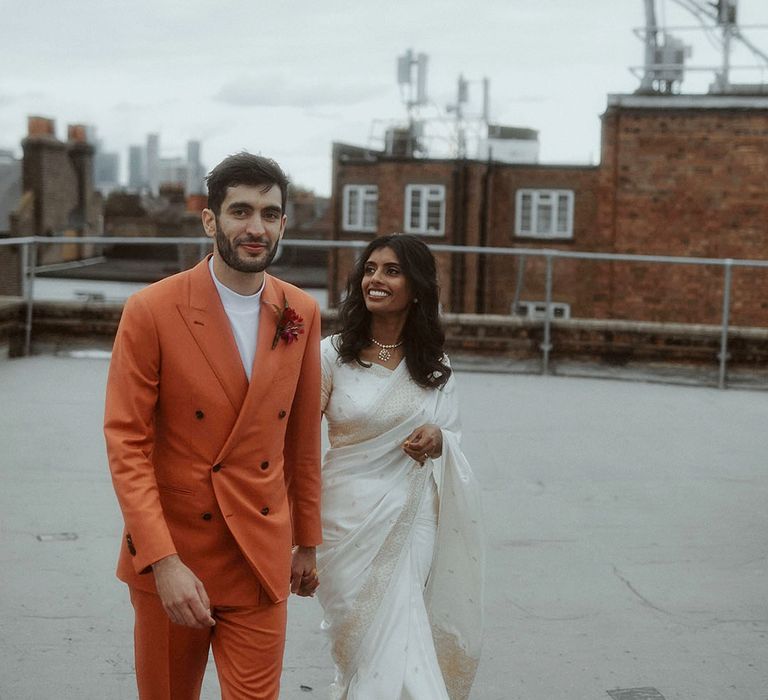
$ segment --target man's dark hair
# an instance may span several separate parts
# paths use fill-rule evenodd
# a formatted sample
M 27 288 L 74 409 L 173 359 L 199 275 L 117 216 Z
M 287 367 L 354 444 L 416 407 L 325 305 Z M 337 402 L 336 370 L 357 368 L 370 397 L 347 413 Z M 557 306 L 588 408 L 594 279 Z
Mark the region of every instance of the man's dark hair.
M 445 336 L 439 318 L 439 287 L 437 281 L 435 258 L 426 244 L 415 236 L 408 234 L 389 234 L 373 239 L 359 257 L 348 279 L 346 295 L 339 308 L 340 333 L 336 343 L 340 358 L 345 363 L 355 362 L 364 366 L 369 366 L 360 359 L 361 350 L 370 345 L 370 327 L 371 315 L 365 304 L 361 285 L 367 261 L 375 250 L 387 247 L 394 251 L 416 301 L 410 305 L 403 331 L 403 346 L 406 365 L 413 380 L 422 387 L 440 389 L 447 381 L 452 372 L 444 358 L 444 344 Z
M 227 193 L 228 188 L 240 185 L 245 185 L 262 187 L 262 191 L 266 191 L 276 184 L 280 188 L 283 214 L 285 212 L 287 199 L 289 180 L 278 164 L 274 160 L 245 152 L 241 152 L 224 158 L 207 176 L 206 181 L 208 189 L 208 207 L 218 216 Z

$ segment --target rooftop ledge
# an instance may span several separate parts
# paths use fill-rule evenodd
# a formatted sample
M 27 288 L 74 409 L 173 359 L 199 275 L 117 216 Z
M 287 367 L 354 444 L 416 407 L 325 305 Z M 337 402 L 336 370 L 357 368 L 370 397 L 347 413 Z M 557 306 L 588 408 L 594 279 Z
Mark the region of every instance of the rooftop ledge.
M 621 94 L 609 94 L 607 100 L 608 107 L 622 107 L 646 109 L 745 109 L 768 110 L 768 96 L 726 95 L 693 94 L 685 95 L 643 95 Z

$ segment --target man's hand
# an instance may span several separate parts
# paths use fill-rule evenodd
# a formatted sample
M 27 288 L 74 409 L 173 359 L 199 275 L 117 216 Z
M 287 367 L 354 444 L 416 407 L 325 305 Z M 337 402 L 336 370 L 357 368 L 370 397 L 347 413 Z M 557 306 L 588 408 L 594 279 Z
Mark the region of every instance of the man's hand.
M 196 628 L 202 628 L 214 626 L 215 622 L 211 615 L 209 599 L 202 583 L 187 566 L 183 564 L 178 556 L 174 554 L 155 562 L 152 567 L 154 573 L 157 590 L 164 608 L 171 621 L 176 624 Z
M 319 581 L 317 577 L 316 560 L 316 554 L 315 547 L 303 547 L 299 546 L 294 548 L 292 557 L 291 576 L 291 592 L 301 596 L 313 596 L 315 591 L 319 585 Z

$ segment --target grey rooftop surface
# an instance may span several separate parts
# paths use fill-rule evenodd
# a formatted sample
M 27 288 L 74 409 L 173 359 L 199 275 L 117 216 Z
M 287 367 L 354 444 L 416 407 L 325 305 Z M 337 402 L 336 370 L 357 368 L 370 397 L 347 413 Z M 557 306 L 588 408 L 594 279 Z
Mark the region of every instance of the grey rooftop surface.
M 485 648 L 472 697 L 477 700 L 762 700 L 768 699 L 768 400 L 766 393 L 608 380 L 458 371 L 457 376 L 462 399 L 465 449 L 482 483 L 488 546 Z M 131 611 L 125 587 L 113 577 L 122 524 L 108 475 L 101 426 L 107 360 L 44 356 L 0 362 L 0 431 L 3 485 L 0 495 L 0 696 L 1 700 L 135 699 L 132 662 Z M 320 612 L 315 599 L 292 599 L 281 699 L 325 698 L 332 675 L 328 643 L 319 628 Z M 213 664 L 205 680 L 203 698 L 219 697 Z

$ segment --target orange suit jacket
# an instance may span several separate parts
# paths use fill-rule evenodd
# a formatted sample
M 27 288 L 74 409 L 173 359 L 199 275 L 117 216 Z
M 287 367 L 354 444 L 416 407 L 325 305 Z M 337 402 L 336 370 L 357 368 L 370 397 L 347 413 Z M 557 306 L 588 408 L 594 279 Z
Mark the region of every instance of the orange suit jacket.
M 252 603 L 254 576 L 275 603 L 289 596 L 291 545 L 313 546 L 321 542 L 320 505 L 320 312 L 310 295 L 269 275 L 265 275 L 257 345 L 250 384 L 246 376 L 230 325 L 209 271 L 207 258 L 193 268 L 145 288 L 127 300 L 114 344 L 106 393 L 105 434 L 111 474 L 126 526 L 116 575 L 133 587 L 155 591 L 151 563 L 175 553 L 204 583 L 212 602 L 230 605 Z M 271 304 L 282 309 L 286 302 L 303 318 L 304 330 L 292 344 L 280 338 L 272 349 L 279 319 Z

